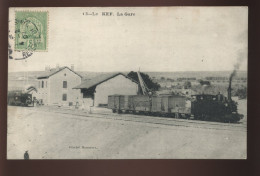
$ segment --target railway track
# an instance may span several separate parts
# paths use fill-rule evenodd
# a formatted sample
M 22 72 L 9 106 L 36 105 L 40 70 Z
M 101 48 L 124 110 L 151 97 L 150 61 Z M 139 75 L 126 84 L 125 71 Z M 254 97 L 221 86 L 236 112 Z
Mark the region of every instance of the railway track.
M 124 114 L 104 113 L 96 113 L 88 114 L 80 110 L 64 109 L 44 108 L 37 108 L 37 110 L 44 111 L 46 111 L 46 109 L 51 112 L 62 114 L 73 115 L 80 117 L 86 117 L 82 119 L 84 120 L 87 116 L 87 118 L 98 118 L 115 120 L 128 122 L 132 122 L 143 123 L 160 125 L 171 126 L 190 127 L 194 128 L 209 129 L 219 130 L 236 131 L 247 131 L 247 127 L 245 123 L 236 124 L 230 123 L 223 123 L 206 121 L 192 120 L 184 119 L 180 119 L 161 117 L 148 116 L 142 115 Z
M 115 114 L 115 118 L 113 118 L 114 120 L 131 121 L 145 123 L 157 124 L 171 126 L 179 126 L 188 127 L 203 128 L 208 129 L 225 130 L 246 131 L 246 125 L 239 124 L 233 125 L 235 124 L 229 124 L 214 122 L 210 122 L 194 120 L 182 119 L 169 118 L 163 117 L 156 117 L 140 115 L 135 115 L 121 114 L 119 115 Z

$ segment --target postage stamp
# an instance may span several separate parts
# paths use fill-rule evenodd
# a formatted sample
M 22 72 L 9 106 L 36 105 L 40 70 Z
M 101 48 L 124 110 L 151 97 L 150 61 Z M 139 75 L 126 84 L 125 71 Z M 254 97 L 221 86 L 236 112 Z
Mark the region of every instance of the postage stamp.
M 48 31 L 48 12 L 46 11 L 16 11 L 15 14 L 15 50 L 20 51 L 28 50 L 35 51 L 47 51 Z

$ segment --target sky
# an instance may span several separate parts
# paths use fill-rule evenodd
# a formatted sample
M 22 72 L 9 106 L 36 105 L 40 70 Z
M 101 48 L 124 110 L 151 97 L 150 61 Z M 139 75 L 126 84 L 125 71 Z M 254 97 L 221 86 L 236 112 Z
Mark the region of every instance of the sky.
M 20 71 L 42 71 L 47 65 L 52 67 L 61 66 L 69 66 L 74 63 L 75 70 L 81 71 L 100 72 L 112 72 L 119 71 L 124 72 L 140 70 L 146 72 L 205 71 L 226 71 L 233 70 L 234 65 L 239 65 L 239 69 L 244 71 L 247 70 L 248 30 L 248 7 L 162 7 L 146 8 L 140 7 L 138 8 L 11 8 L 9 12 L 9 25 L 10 33 L 14 35 L 14 11 L 23 10 L 40 10 L 49 12 L 48 29 L 48 51 L 42 52 L 34 52 L 32 56 L 23 61 L 13 60 L 9 60 L 9 72 Z M 134 13 L 136 16 L 117 16 L 117 13 L 126 13 Z M 113 16 L 102 16 L 102 12 L 112 12 Z M 99 13 L 95 16 L 89 15 L 83 15 L 84 12 L 93 13 Z M 18 57 L 22 52 L 14 52 L 13 56 Z M 14 45 L 14 41 L 10 40 L 11 47 Z

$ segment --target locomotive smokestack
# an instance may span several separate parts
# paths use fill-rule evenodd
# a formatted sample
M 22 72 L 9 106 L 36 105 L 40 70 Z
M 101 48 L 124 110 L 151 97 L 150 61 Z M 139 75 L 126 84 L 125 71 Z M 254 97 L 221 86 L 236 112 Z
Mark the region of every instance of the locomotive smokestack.
M 228 92 L 228 101 L 229 101 L 233 100 L 231 98 L 232 84 L 233 77 L 236 75 L 238 68 L 239 70 L 240 63 L 236 63 L 238 64 L 235 64 L 234 69 L 229 78 L 229 85 L 227 90 Z
M 235 75 L 236 71 L 235 69 L 230 76 L 229 79 L 229 85 L 227 90 L 228 92 L 228 101 L 229 101 L 233 100 L 231 99 L 231 95 L 232 85 L 231 87 L 233 76 Z

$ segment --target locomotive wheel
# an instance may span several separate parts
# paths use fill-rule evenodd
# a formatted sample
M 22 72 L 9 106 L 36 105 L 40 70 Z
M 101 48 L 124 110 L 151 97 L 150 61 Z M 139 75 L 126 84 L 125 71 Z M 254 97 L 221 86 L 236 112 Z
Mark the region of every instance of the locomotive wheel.
M 190 119 L 190 116 L 188 114 L 184 114 L 185 119 Z
M 163 117 L 167 117 L 167 114 L 165 113 L 161 113 L 162 118 Z
M 170 113 L 170 117 L 173 118 L 175 118 L 175 113 Z
M 154 112 L 150 112 L 151 117 L 152 116 L 155 116 L 155 113 Z
M 149 115 L 149 113 L 150 112 L 146 111 L 145 110 L 144 115 L 148 116 L 146 115 Z
M 193 115 L 193 120 L 198 120 L 198 115 L 196 114 Z
M 139 111 L 139 114 L 144 115 L 145 115 L 145 112 L 143 111 Z
M 167 117 L 171 117 L 170 113 L 166 113 L 165 116 Z
M 156 116 L 159 117 L 161 116 L 161 113 L 160 112 L 156 112 Z

